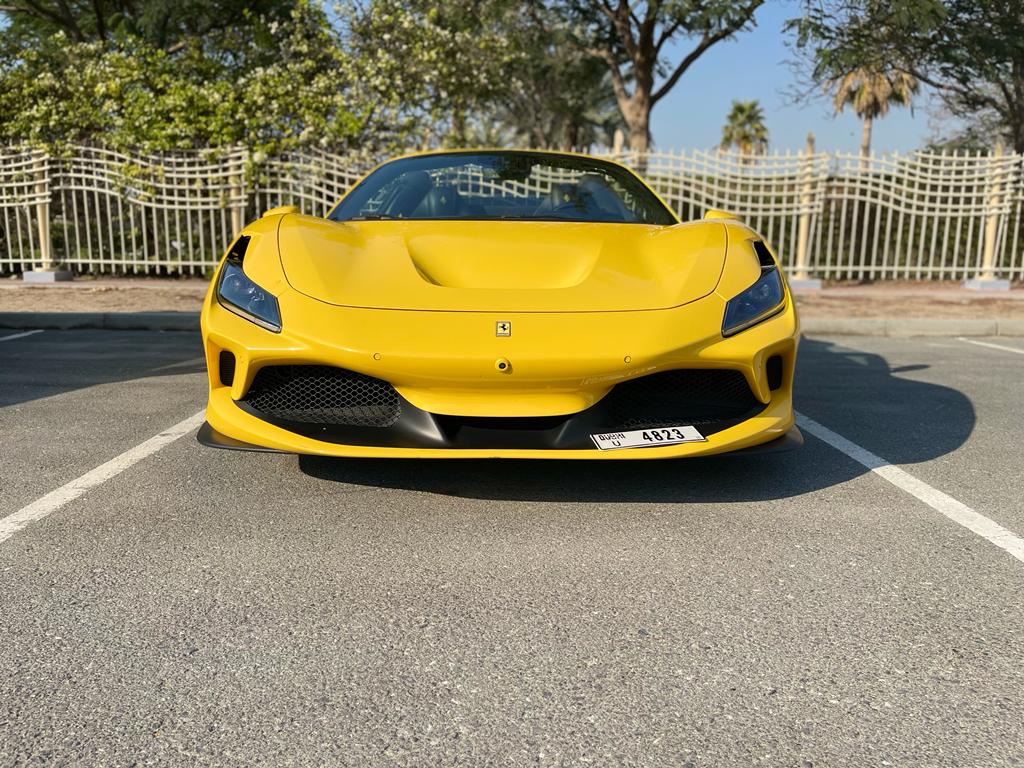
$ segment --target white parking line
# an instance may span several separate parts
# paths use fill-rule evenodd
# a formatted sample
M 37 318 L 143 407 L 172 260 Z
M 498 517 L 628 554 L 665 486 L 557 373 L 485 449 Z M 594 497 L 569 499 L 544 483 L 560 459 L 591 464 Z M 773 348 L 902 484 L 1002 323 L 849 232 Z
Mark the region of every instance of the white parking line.
M 43 332 L 43 329 L 39 329 L 11 335 L 3 337 L 0 337 L 0 342 L 12 340 L 29 336 Z
M 962 337 L 958 337 L 958 340 L 968 343 L 976 345 L 1019 354 L 1024 354 L 1024 349 L 1021 349 L 993 343 L 979 341 Z
M 5 541 L 30 523 L 41 519 L 110 479 L 193 430 L 203 423 L 205 412 L 199 412 L 53 491 L 13 513 L 0 519 L 0 544 Z
M 797 422 L 800 427 L 861 464 L 894 485 L 912 495 L 948 518 L 1007 552 L 1024 563 L 1024 539 L 948 495 L 936 489 L 860 446 L 852 442 L 803 414 L 797 413 Z
M 965 528 L 987 540 L 1024 563 L 1024 540 L 999 524 L 801 413 L 796 413 L 797 421 L 800 427 Z M 0 544 L 31 523 L 45 517 L 197 428 L 203 423 L 205 412 L 201 411 L 53 491 L 0 520 Z

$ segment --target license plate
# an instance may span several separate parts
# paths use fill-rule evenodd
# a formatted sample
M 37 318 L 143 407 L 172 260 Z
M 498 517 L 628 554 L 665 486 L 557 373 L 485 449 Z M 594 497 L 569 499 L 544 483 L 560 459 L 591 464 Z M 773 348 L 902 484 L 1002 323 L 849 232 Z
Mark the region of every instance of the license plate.
M 673 426 L 660 428 L 591 435 L 592 440 L 600 450 L 613 450 L 626 448 L 647 447 L 705 441 L 705 437 L 693 426 Z

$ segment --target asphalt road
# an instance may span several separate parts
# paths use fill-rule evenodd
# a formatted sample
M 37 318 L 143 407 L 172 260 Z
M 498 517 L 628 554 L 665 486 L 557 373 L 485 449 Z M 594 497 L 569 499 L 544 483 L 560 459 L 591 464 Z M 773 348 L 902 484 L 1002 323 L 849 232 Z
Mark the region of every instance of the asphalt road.
M 1024 562 L 811 435 L 794 453 L 678 462 L 579 463 L 342 461 L 213 451 L 186 435 L 0 542 L 0 765 L 623 766 L 1024 766 Z M 1024 534 L 1023 375 L 1023 340 L 998 338 L 991 347 L 956 339 L 805 339 L 801 348 L 797 407 L 802 413 L 1015 533 Z M 0 342 L 0 517 L 9 515 L 201 410 L 205 393 L 198 338 L 186 333 L 46 332 Z

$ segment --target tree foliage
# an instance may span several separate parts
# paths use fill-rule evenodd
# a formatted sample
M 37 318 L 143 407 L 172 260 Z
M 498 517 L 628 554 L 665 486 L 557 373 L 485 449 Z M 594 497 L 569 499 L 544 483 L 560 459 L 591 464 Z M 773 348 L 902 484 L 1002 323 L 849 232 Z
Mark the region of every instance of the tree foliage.
M 909 105 L 913 95 L 918 89 L 917 79 L 905 72 L 893 69 L 881 70 L 862 66 L 854 69 L 833 80 L 830 84 L 833 91 L 833 106 L 837 112 L 842 112 L 848 105 L 860 117 L 874 119 L 885 116 L 892 105 Z
M 259 31 L 259 21 L 289 22 L 294 3 L 277 0 L 6 0 L 0 7 L 7 15 L 10 27 L 4 32 L 13 42 L 27 47 L 45 40 L 57 32 L 62 32 L 69 41 L 77 43 L 94 42 L 105 43 L 135 37 L 155 47 L 173 52 L 192 42 L 197 42 L 225 52 L 231 49 L 228 44 Z
M 509 0 L 450 0 L 441 4 L 417 0 L 372 0 L 361 7 L 351 7 L 345 14 L 346 37 L 352 51 L 383 89 L 385 82 L 395 89 L 407 130 L 417 133 L 422 146 L 456 146 L 516 143 L 537 147 L 578 147 L 607 142 L 621 122 L 603 60 L 575 46 L 564 16 L 540 5 Z
M 803 17 L 791 23 L 797 34 L 797 47 L 808 55 L 813 76 L 823 82 L 861 67 L 884 68 L 903 72 L 933 87 L 952 115 L 997 124 L 1000 132 L 1019 151 L 1024 151 L 1024 15 L 1018 0 L 813 0 L 808 0 Z
M 762 155 L 768 150 L 768 130 L 765 124 L 763 110 L 758 101 L 742 101 L 734 100 L 723 129 L 720 146 L 723 150 L 734 148 L 742 155 Z
M 876 65 L 857 67 L 830 81 L 827 86 L 833 93 L 833 105 L 837 113 L 842 112 L 848 105 L 863 120 L 861 154 L 867 156 L 870 152 L 872 127 L 874 120 L 885 116 L 892 105 L 910 106 L 912 97 L 919 89 L 918 80 L 911 74 L 891 67 L 881 68 Z
M 482 114 L 504 90 L 508 82 L 507 70 L 523 57 L 507 30 L 515 28 L 518 4 L 501 0 L 448 0 L 442 4 L 420 0 L 372 0 L 364 6 L 344 8 L 345 40 L 377 92 L 392 91 L 405 129 L 419 132 L 424 146 L 436 141 L 449 145 L 465 145 L 470 138 L 472 116 Z
M 521 55 L 509 67 L 503 89 L 493 107 L 493 114 L 485 117 L 488 122 L 504 127 L 514 142 L 536 147 L 584 148 L 595 144 L 611 146 L 615 130 L 626 127 L 611 87 L 610 75 L 603 60 L 575 45 L 572 33 L 559 15 L 544 7 L 526 6 L 526 11 L 510 32 Z
M 71 33 L 64 25 L 9 13 L 13 27 L 0 46 L 0 142 L 57 145 L 68 142 L 100 141 L 109 146 L 158 150 L 243 144 L 257 151 L 318 144 L 341 148 L 363 144 L 370 135 L 378 142 L 397 141 L 388 108 L 393 99 L 368 87 L 360 64 L 345 54 L 337 34 L 319 4 L 298 0 L 283 13 L 280 8 L 266 16 L 241 12 L 232 26 L 203 35 L 189 32 L 210 26 L 199 20 L 179 25 L 174 36 L 163 29 L 155 38 L 127 31 L 128 21 L 105 20 L 106 39 L 99 36 L 96 24 L 84 10 Z M 158 4 L 141 4 L 140 26 L 149 29 L 143 22 Z
M 320 143 L 338 149 L 355 146 L 373 152 L 401 146 L 462 146 L 472 143 L 525 143 L 533 146 L 575 148 L 610 142 L 617 127 L 628 127 L 633 148 L 648 148 L 650 111 L 707 49 L 747 26 L 762 0 L 653 0 L 631 3 L 626 0 L 344 0 L 333 15 L 324 11 L 324 0 L 0 0 L 0 17 L 7 23 L 0 41 L 0 142 L 58 143 L 100 141 L 111 146 L 172 149 L 241 143 L 260 151 Z M 674 42 L 688 44 L 681 58 L 668 55 Z

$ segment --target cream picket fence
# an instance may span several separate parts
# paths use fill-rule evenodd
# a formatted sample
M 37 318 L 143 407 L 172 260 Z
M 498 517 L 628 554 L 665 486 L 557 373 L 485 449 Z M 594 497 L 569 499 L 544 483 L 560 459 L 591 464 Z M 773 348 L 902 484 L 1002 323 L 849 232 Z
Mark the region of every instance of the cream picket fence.
M 793 276 L 841 279 L 961 279 L 975 277 L 1024 278 L 1022 223 L 1024 168 L 1021 155 L 1001 153 L 908 153 L 866 157 L 845 153 L 788 152 L 752 157 L 717 151 L 653 152 L 642 158 L 625 153 L 603 153 L 636 168 L 684 220 L 699 218 L 710 207 L 737 214 L 770 241 Z M 0 148 L 0 273 L 59 265 L 82 271 L 123 274 L 196 274 L 211 269 L 243 224 L 276 205 L 296 204 L 306 213 L 322 216 L 367 169 L 367 160 L 311 149 L 266 158 L 235 149 L 153 154 L 128 154 L 97 147 L 75 146 L 55 155 L 32 149 Z

